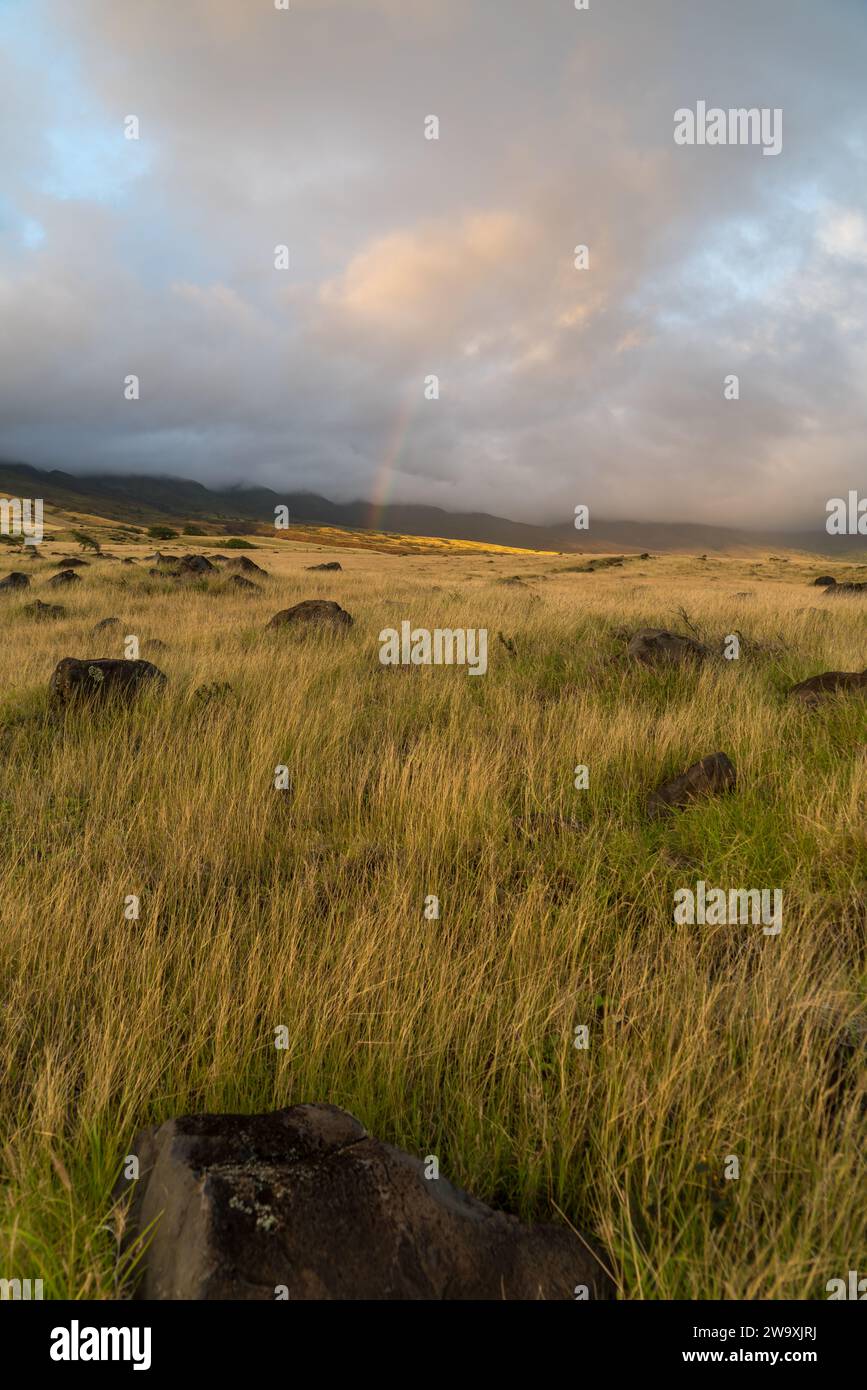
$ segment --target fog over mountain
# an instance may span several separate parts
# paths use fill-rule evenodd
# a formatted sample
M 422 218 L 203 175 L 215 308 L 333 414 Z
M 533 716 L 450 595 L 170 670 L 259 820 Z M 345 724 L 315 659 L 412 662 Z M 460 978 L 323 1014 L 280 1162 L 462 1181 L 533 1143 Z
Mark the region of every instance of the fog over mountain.
M 339 503 L 311 491 L 273 490 L 260 485 L 234 485 L 213 490 L 194 480 L 131 473 L 95 475 L 47 471 L 0 461 L 0 496 L 39 497 L 51 508 L 141 525 L 202 521 L 225 532 L 253 531 L 274 523 L 278 510 L 288 509 L 289 527 L 282 533 L 291 538 L 294 527 L 310 524 L 419 537 L 439 537 L 547 551 L 644 551 L 647 546 L 656 550 L 753 551 L 757 545 L 772 548 L 792 548 L 842 559 L 867 557 L 867 540 L 861 535 L 845 533 L 830 535 L 824 528 L 807 532 L 750 530 L 692 523 L 616 520 L 594 516 L 589 530 L 577 530 L 570 522 L 541 526 L 483 512 L 458 512 L 419 503 L 372 503 L 362 497 Z
M 823 529 L 826 499 L 867 487 L 867 96 L 867 11 L 862 0 L 731 0 L 724 7 L 687 0 L 593 0 L 587 12 L 560 0 L 292 0 L 288 12 L 248 0 L 4 1 L 0 15 L 0 457 L 67 472 L 176 475 L 219 488 L 238 483 L 370 504 L 373 522 L 398 502 L 567 527 L 577 502 L 605 519 L 813 532 Z M 676 145 L 674 112 L 704 102 L 708 108 L 765 107 L 782 111 L 782 149 L 770 159 L 756 146 Z M 140 400 L 124 400 L 124 378 L 139 377 Z M 739 376 L 740 400 L 724 399 L 725 377 Z M 589 247 L 589 269 L 575 269 L 575 245 Z M 439 400 L 425 400 L 425 377 L 439 377 Z M 287 245 L 289 268 L 275 269 L 275 246 Z M 424 139 L 428 116 L 439 118 L 439 140 Z M 129 115 L 139 120 L 139 140 L 124 138 Z

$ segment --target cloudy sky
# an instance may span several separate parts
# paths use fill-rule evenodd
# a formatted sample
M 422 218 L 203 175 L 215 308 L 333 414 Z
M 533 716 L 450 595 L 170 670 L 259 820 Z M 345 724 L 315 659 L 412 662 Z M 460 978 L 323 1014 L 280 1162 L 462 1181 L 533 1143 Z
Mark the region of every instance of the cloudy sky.
M 421 501 L 539 521 L 565 520 L 582 501 L 602 517 L 822 527 L 827 498 L 867 486 L 867 8 L 862 0 L 599 0 L 580 12 L 571 0 L 291 0 L 288 13 L 262 0 L 0 0 L 0 457 L 71 470 L 168 472 L 215 484 L 253 480 L 280 489 L 311 488 L 338 499 Z M 755 146 L 677 146 L 673 113 L 697 104 L 782 109 L 783 150 L 774 158 Z M 139 376 L 141 399 L 124 400 L 126 375 Z M 589 246 L 589 270 L 574 268 L 575 245 Z M 739 376 L 740 400 L 724 399 L 724 379 Z M 275 269 L 275 246 L 289 246 L 289 269 Z M 425 400 L 425 377 L 439 377 L 439 400 Z M 424 139 L 427 116 L 439 117 L 439 140 Z M 139 118 L 139 140 L 124 137 L 128 115 Z

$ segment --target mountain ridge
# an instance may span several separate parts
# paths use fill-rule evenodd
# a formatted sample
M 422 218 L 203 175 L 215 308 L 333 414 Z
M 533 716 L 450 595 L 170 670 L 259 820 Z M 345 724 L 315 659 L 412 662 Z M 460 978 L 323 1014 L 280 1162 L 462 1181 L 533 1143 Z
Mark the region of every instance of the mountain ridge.
M 145 525 L 193 520 L 215 524 L 272 522 L 276 505 L 287 505 L 291 522 L 312 523 L 355 529 L 569 552 L 609 551 L 613 548 L 667 550 L 729 550 L 773 546 L 838 557 L 866 553 L 867 544 L 857 536 L 830 537 L 824 530 L 780 532 L 689 523 L 592 519 L 589 531 L 576 531 L 571 523 L 544 525 L 516 521 L 484 512 L 453 512 L 428 504 L 390 503 L 376 509 L 363 498 L 340 504 L 308 490 L 279 493 L 268 487 L 238 484 L 217 488 L 171 475 L 119 474 L 71 474 L 58 469 L 45 470 L 21 463 L 0 461 L 0 496 L 38 496 L 51 505 L 69 510 L 85 510 L 111 519 Z

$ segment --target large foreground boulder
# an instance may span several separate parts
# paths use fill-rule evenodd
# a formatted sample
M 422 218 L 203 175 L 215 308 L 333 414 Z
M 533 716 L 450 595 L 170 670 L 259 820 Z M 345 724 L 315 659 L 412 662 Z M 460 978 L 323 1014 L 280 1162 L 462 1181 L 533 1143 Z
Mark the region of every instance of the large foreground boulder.
M 630 639 L 627 649 L 627 655 L 646 665 L 653 665 L 663 663 L 677 663 L 681 664 L 700 661 L 709 655 L 709 649 L 696 639 L 660 629 L 642 629 Z
M 313 599 L 303 601 L 274 615 L 268 623 L 267 628 L 272 629 L 286 626 L 299 627 L 315 627 L 339 629 L 352 625 L 353 620 L 349 613 L 334 601 Z
M 798 683 L 789 688 L 788 695 L 808 705 L 815 705 L 830 696 L 840 693 L 859 692 L 867 696 L 867 669 L 862 672 L 842 672 L 834 671 L 822 673 Z
M 725 753 L 717 752 L 692 765 L 682 774 L 665 782 L 653 792 L 648 801 L 648 813 L 654 818 L 664 815 L 667 811 L 686 806 L 693 799 L 734 790 L 736 783 L 736 773 L 734 765 Z
M 99 700 L 115 697 L 131 701 L 143 688 L 164 685 L 167 678 L 158 668 L 144 660 L 104 659 L 83 660 L 72 658 L 65 658 L 59 662 L 52 675 L 49 687 L 53 700 L 65 705 L 80 699 Z
M 528 1226 L 491 1209 L 441 1178 L 425 1178 L 426 1163 L 372 1137 L 352 1115 L 331 1105 L 310 1104 L 262 1115 L 203 1115 L 176 1119 L 141 1132 L 132 1147 L 141 1167 L 130 1210 L 132 1236 L 147 1231 L 151 1238 L 144 1254 L 139 1298 L 152 1299 L 215 1300 L 430 1300 L 575 1299 L 577 1286 L 585 1286 L 591 1298 L 610 1294 L 607 1277 L 582 1240 L 565 1226 Z

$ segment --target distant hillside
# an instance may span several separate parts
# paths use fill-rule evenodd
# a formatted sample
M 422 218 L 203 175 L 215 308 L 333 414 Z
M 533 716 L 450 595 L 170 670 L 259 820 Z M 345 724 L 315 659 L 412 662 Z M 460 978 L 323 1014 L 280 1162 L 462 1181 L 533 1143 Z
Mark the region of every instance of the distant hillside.
M 431 506 L 394 503 L 377 510 L 374 523 L 371 503 L 361 500 L 338 504 L 311 492 L 277 492 L 264 487 L 232 487 L 212 490 L 192 480 L 146 475 L 74 475 L 57 470 L 45 471 L 22 464 L 0 462 L 0 496 L 39 497 L 56 507 L 144 525 L 188 519 L 209 523 L 273 521 L 275 506 L 287 505 L 291 521 L 365 530 L 374 524 L 377 530 L 411 536 L 436 537 L 534 549 L 564 551 L 655 550 L 724 551 L 760 547 L 790 548 L 832 556 L 865 557 L 867 542 L 857 537 L 830 537 L 823 529 L 810 533 L 757 532 L 694 524 L 603 520 L 592 515 L 590 532 L 577 532 L 572 525 L 536 526 L 484 513 L 455 513 Z

